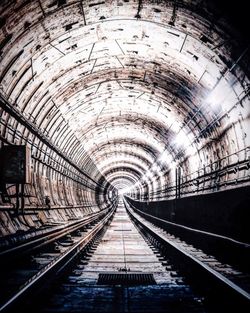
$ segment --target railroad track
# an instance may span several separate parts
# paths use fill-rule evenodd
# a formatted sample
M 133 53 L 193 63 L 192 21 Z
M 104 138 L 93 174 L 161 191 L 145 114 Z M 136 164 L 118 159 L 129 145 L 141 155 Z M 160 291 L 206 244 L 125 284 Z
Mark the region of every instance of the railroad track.
M 14 312 L 18 305 L 30 295 L 42 284 L 46 283 L 53 276 L 57 274 L 79 255 L 83 250 L 88 248 L 112 217 L 114 209 L 110 210 L 104 210 L 76 223 L 72 223 L 67 227 L 56 229 L 42 237 L 37 238 L 21 244 L 1 252 L 0 256 L 2 262 L 1 275 L 0 312 Z M 10 259 L 16 253 L 19 258 Z
M 40 270 L 35 273 L 1 306 L 0 311 L 19 312 L 27 312 L 27 307 L 31 306 L 38 313 L 77 312 L 81 311 L 87 313 L 151 312 L 204 313 L 219 313 L 233 310 L 240 313 L 249 312 L 250 298 L 248 290 L 249 276 L 236 270 L 231 266 L 223 264 L 213 257 L 175 237 L 156 225 L 145 219 L 132 209 L 125 200 L 125 205 L 120 201 L 117 210 L 108 212 L 107 215 L 80 233 L 74 232 L 60 243 L 60 251 L 36 255 L 35 260 L 36 264 L 40 264 Z M 43 286 L 47 286 L 49 281 L 51 287 L 44 290 Z
M 219 261 L 223 264 L 229 264 L 236 269 L 241 272 L 249 272 L 250 256 L 250 244 L 248 243 L 238 241 L 232 238 L 228 237 L 222 235 L 201 230 L 183 225 L 172 222 L 149 214 L 139 209 L 130 202 L 128 197 L 125 200 L 130 207 L 137 213 L 141 216 L 155 225 L 166 231 L 174 237 L 177 237 L 188 245 L 190 249 L 200 249 L 208 255 L 212 255 Z
M 151 312 L 167 312 L 166 308 L 172 308 L 173 312 L 193 313 L 202 312 L 203 305 L 201 297 L 197 294 L 193 292 L 189 285 L 185 283 L 184 278 L 176 271 L 172 262 L 168 264 L 168 271 L 163 264 L 161 259 L 156 252 L 154 247 L 146 242 L 130 219 L 122 202 L 120 202 L 111 223 L 97 244 L 95 243 L 92 251 L 87 258 L 79 259 L 71 269 L 59 280 L 55 280 L 49 291 L 41 297 L 47 301 L 36 302 L 36 313 L 59 312 L 111 313 L 128 312 Z M 28 306 L 32 306 L 31 302 Z M 178 307 L 180 311 L 176 311 Z
M 200 249 L 198 249 L 166 231 L 162 228 L 152 223 L 151 220 L 160 220 L 147 214 L 143 214 L 138 210 L 134 208 L 132 209 L 130 205 L 126 202 L 126 208 L 131 218 L 139 228 L 147 237 L 149 236 L 151 242 L 164 251 L 167 249 L 168 253 L 171 251 L 177 259 L 181 259 L 183 263 L 187 263 L 192 268 L 193 272 L 203 277 L 204 281 L 209 280 L 209 283 L 214 284 L 218 290 L 218 292 L 222 292 L 227 297 L 235 299 L 232 303 L 240 304 L 246 307 L 250 308 L 250 275 L 233 268 L 231 265 L 222 263 L 213 256 L 205 253 Z
M 17 238 L 6 240 L 0 244 L 0 257 L 1 263 L 5 261 L 9 262 L 10 258 L 20 256 L 31 252 L 59 239 L 93 223 L 98 219 L 107 214 L 108 210 L 104 210 L 100 212 L 92 213 L 81 219 L 66 224 L 64 223 L 61 225 L 36 231 L 35 235 L 31 233 L 31 234 L 24 236 L 20 236 L 21 238 L 17 240 Z

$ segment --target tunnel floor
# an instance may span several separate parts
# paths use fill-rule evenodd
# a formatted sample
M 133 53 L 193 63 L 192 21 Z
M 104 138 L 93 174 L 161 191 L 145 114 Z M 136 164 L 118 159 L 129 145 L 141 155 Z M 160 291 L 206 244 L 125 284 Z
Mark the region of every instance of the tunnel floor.
M 188 284 L 185 283 L 183 279 L 170 265 L 164 266 L 159 256 L 147 243 L 131 221 L 121 200 L 111 223 L 108 228 L 94 253 L 86 265 L 86 260 L 81 260 L 76 267 L 67 278 L 64 278 L 61 285 L 54 286 L 48 301 L 43 299 L 43 304 L 40 308 L 36 308 L 36 312 L 139 312 L 206 312 L 203 307 L 201 298 L 194 293 Z M 153 274 L 154 282 L 144 283 L 136 285 L 109 284 L 98 281 L 99 274 L 113 274 L 111 273 L 143 274 L 141 273 Z

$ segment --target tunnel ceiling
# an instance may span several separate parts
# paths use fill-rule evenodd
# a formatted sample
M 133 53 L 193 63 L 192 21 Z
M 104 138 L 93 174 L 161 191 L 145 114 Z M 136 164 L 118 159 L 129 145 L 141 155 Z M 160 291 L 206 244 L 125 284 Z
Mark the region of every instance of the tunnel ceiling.
M 93 168 L 88 166 L 92 161 L 99 173 L 119 189 L 143 185 L 145 180 L 168 181 L 175 166 L 181 166 L 187 175 L 211 163 L 249 147 L 249 43 L 245 33 L 234 27 L 236 23 L 219 2 L 191 0 L 175 1 L 132 0 L 100 1 L 55 0 L 13 1 L 1 1 L 0 38 L 0 91 L 4 99 L 23 117 L 43 133 L 49 141 L 76 165 L 93 176 Z M 7 115 L 2 114 L 2 126 L 7 124 L 21 132 L 23 127 Z M 22 136 L 31 136 L 28 131 Z

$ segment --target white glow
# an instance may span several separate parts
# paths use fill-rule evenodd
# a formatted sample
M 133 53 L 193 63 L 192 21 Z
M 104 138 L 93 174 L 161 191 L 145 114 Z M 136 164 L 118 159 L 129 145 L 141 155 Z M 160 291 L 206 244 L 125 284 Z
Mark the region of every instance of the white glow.
M 222 78 L 219 82 L 217 86 L 213 89 L 207 98 L 206 101 L 212 108 L 216 110 L 221 109 L 225 100 L 229 98 L 235 98 L 235 94 L 232 94 L 232 88 L 224 78 Z M 234 99 L 231 99 L 231 100 L 233 104 Z
M 187 147 L 189 144 L 189 140 L 186 134 L 182 131 L 181 132 L 177 134 L 174 140 L 174 144 L 179 148 L 180 147 Z
M 160 161 L 162 164 L 166 164 L 170 165 L 173 161 L 174 162 L 172 157 L 166 149 L 162 154 L 159 159 L 159 163 Z
M 155 162 L 151 168 L 152 171 L 157 171 L 158 169 L 158 167 L 156 163 Z
M 195 154 L 197 152 L 196 148 L 192 145 L 190 145 L 186 147 L 186 154 L 190 156 Z
M 173 142 L 176 148 L 178 149 L 182 149 L 185 151 L 186 155 L 192 155 L 196 153 L 196 150 L 191 141 L 191 138 L 193 141 L 194 137 L 193 134 L 186 135 L 184 131 L 182 129 L 176 136 Z M 192 137 L 192 138 L 189 137 L 193 136 Z

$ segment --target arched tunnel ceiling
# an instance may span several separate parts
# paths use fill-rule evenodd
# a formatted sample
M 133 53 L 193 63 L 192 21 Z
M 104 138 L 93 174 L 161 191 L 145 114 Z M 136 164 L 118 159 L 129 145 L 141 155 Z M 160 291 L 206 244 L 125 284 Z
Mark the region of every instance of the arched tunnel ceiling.
M 0 72 L 0 90 L 2 95 L 26 118 L 39 128 L 51 142 L 80 167 L 85 168 L 90 158 L 104 177 L 118 188 L 125 188 L 158 173 L 158 178 L 172 170 L 174 165 L 181 165 L 187 174 L 220 158 L 249 147 L 249 43 L 246 34 L 232 28 L 233 21 L 222 15 L 222 8 L 213 1 L 186 0 L 180 1 L 127 0 L 105 1 L 49 0 L 19 1 L 1 1 L 0 40 L 1 67 Z M 19 125 L 12 124 L 18 129 Z

